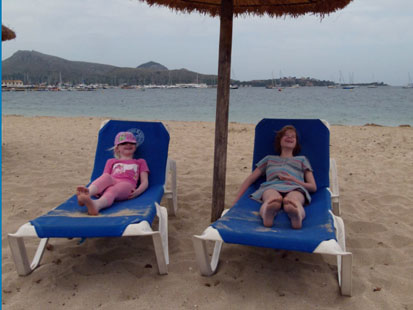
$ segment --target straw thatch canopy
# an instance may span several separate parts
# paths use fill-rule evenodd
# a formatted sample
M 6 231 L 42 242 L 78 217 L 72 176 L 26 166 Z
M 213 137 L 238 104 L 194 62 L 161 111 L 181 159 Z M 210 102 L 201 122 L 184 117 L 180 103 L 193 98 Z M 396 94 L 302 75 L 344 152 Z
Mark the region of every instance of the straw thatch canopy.
M 353 0 L 233 0 L 233 12 L 234 16 L 245 14 L 262 15 L 266 14 L 270 16 L 275 16 L 277 17 L 287 15 L 295 17 L 308 13 L 318 14 L 321 16 L 343 8 Z M 140 0 L 148 3 L 150 5 L 163 5 L 171 8 L 175 10 L 187 12 L 197 11 L 203 14 L 214 16 L 220 15 L 221 4 L 221 0 Z
M 3 25 L 2 26 L 2 41 L 10 40 L 15 38 L 16 36 L 16 34 L 11 30 Z

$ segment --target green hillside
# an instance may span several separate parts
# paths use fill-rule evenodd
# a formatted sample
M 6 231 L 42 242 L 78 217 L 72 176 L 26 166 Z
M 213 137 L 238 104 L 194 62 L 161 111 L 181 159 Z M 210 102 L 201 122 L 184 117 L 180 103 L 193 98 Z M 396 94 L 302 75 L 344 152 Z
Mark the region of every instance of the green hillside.
M 45 83 L 49 85 L 57 85 L 59 82 L 73 84 L 107 84 L 116 86 L 123 85 L 168 85 L 194 83 L 204 83 L 208 85 L 216 85 L 217 81 L 217 75 L 207 75 L 194 72 L 184 69 L 170 70 L 166 67 L 158 63 L 151 61 L 140 65 L 136 68 L 126 67 L 120 67 L 109 65 L 78 61 L 72 61 L 34 51 L 18 51 L 7 59 L 2 62 L 2 80 L 22 80 L 25 85 Z M 270 80 L 236 81 L 232 80 L 231 84 L 260 87 L 275 85 L 285 87 L 296 85 L 303 86 L 322 86 L 333 85 L 334 83 L 330 81 L 322 81 L 308 77 L 304 78 L 289 77 L 285 77 L 280 79 Z
M 121 67 L 87 62 L 75 61 L 71 61 L 54 56 L 44 54 L 34 51 L 18 51 L 10 57 L 2 62 L 2 80 L 21 80 L 26 84 L 35 84 L 46 83 L 52 85 L 59 83 L 60 79 L 64 83 L 78 84 L 82 83 L 87 84 L 92 84 L 99 83 L 113 85 L 142 85 L 153 84 L 162 85 L 182 83 L 205 83 L 209 85 L 215 84 L 217 79 L 216 75 L 204 75 L 184 69 L 174 70 L 169 70 L 164 66 L 154 62 L 150 62 L 141 65 L 136 68 Z

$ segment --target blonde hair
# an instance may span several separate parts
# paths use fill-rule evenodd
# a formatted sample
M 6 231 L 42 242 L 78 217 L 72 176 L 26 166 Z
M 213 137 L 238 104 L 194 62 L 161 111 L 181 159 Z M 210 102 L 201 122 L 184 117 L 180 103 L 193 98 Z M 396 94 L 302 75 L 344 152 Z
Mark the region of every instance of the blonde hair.
M 119 151 L 117 147 L 118 146 L 115 146 L 108 148 L 107 151 L 113 151 L 113 156 L 118 159 L 119 159 Z
M 116 145 L 118 146 L 114 146 L 108 149 L 108 151 L 113 151 L 113 154 L 115 158 L 119 159 L 120 157 L 120 155 L 118 147 L 121 144 Z M 135 153 L 137 149 L 138 148 L 137 144 L 135 144 Z

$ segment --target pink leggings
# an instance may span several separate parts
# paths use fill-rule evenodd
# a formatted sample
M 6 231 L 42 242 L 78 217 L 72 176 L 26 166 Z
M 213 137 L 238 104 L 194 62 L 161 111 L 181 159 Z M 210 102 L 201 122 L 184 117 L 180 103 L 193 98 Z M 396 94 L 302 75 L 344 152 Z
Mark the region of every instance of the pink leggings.
M 115 200 L 126 200 L 131 193 L 135 188 L 135 186 L 129 182 L 113 178 L 109 173 L 105 173 L 90 184 L 96 186 L 98 190 L 98 194 L 102 194 L 102 195 L 107 201 L 108 206 L 112 205 Z

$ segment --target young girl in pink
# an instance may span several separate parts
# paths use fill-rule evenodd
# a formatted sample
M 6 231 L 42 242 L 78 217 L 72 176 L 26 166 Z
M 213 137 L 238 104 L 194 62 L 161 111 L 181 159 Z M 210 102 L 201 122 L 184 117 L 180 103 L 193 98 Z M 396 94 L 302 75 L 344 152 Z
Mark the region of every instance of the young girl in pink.
M 89 187 L 81 186 L 77 187 L 76 192 L 79 206 L 87 206 L 89 215 L 98 215 L 99 211 L 112 205 L 115 200 L 123 200 L 135 198 L 144 192 L 148 187 L 148 176 L 149 170 L 145 159 L 134 159 L 133 156 L 137 148 L 137 142 L 135 136 L 130 132 L 120 132 L 115 136 L 114 149 L 114 153 L 115 157 L 107 161 L 102 175 L 90 184 Z M 101 196 L 95 200 L 91 199 L 92 196 Z M 141 182 L 137 188 L 138 181 Z

